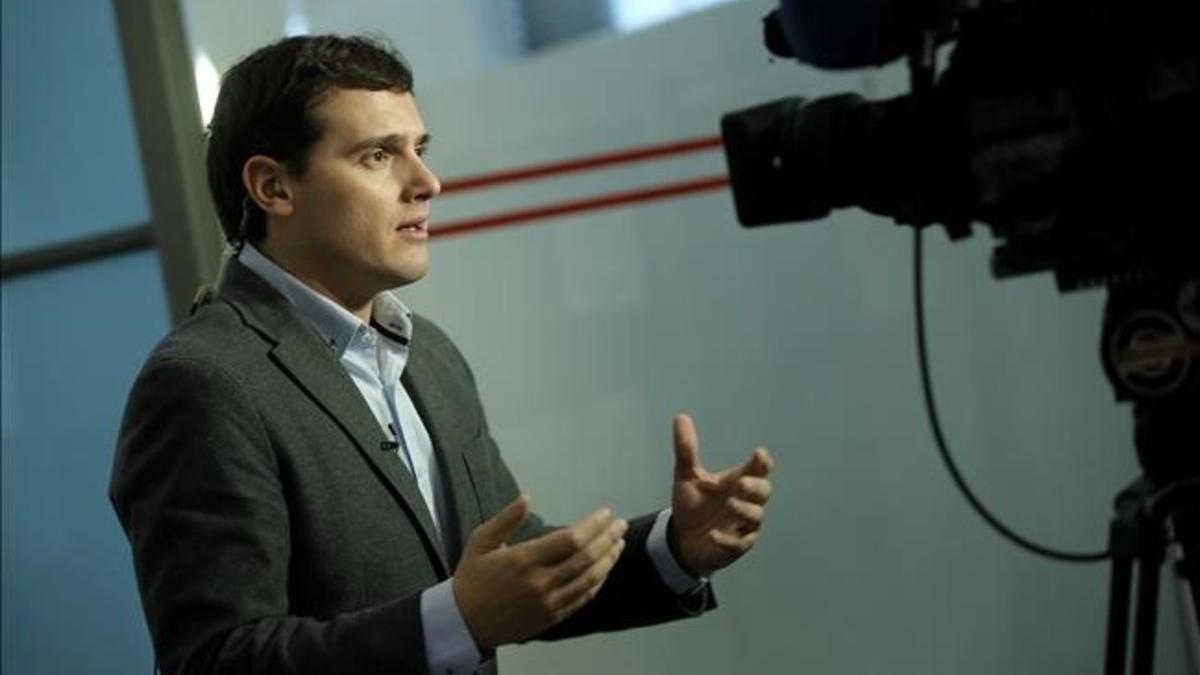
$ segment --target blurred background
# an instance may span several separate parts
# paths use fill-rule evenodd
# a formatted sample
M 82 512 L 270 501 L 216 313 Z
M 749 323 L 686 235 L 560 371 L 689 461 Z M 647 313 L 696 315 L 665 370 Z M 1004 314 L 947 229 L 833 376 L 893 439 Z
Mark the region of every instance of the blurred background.
M 716 137 L 721 113 L 787 95 L 815 97 L 849 89 L 874 98 L 906 90 L 904 66 L 835 74 L 769 58 L 761 43 L 760 18 L 774 4 L 763 0 L 49 0 L 2 0 L 2 163 L 3 673 L 151 673 L 154 660 L 137 595 L 129 550 L 106 498 L 109 471 L 124 398 L 141 361 L 186 308 L 196 283 L 215 273 L 220 240 L 203 181 L 203 130 L 223 72 L 241 56 L 286 34 L 371 32 L 391 39 L 415 68 L 417 99 L 434 140 L 430 162 L 450 189 L 434 204 L 433 272 L 401 297 L 452 334 L 476 371 L 494 434 L 539 512 L 564 523 L 604 504 L 628 516 L 662 508 L 670 498 L 672 413 L 693 413 L 708 466 L 737 464 L 759 443 L 771 447 L 778 465 L 768 522 L 758 549 L 714 580 L 721 609 L 700 619 L 645 630 L 501 650 L 505 672 L 538 674 L 787 672 L 955 674 L 1098 673 L 1102 663 L 1109 567 L 1044 562 L 1002 541 L 970 511 L 936 456 L 921 402 L 914 343 L 909 232 L 859 210 L 842 211 L 820 223 L 747 231 L 737 225 Z M 1097 359 L 1102 291 L 1059 296 L 1049 274 L 996 282 L 988 273 L 989 237 L 950 244 L 938 230 L 927 244 L 927 306 L 933 377 L 949 441 L 979 496 L 1015 529 L 1044 544 L 1084 551 L 1104 549 L 1113 494 L 1137 475 L 1129 409 L 1115 404 Z M 453 188 L 464 177 L 694 140 L 696 151 L 477 189 Z M 1173 575 L 1162 587 L 1156 673 L 1183 673 L 1186 666 Z M 529 218 L 529 211 L 566 203 L 592 205 L 557 217 Z M 663 195 L 614 204 L 611 196 L 661 188 Z

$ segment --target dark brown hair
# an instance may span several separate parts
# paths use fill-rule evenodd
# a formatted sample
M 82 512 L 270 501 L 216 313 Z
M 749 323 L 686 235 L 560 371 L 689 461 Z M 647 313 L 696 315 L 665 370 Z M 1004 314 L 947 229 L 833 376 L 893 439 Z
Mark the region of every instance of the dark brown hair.
M 262 240 L 266 235 L 265 213 L 249 198 L 242 181 L 242 168 L 249 158 L 260 153 L 283 163 L 292 174 L 303 176 L 309 151 L 324 131 L 313 112 L 333 88 L 351 89 L 412 91 L 413 74 L 401 55 L 385 41 L 374 37 L 324 35 L 287 38 L 253 52 L 231 68 L 224 76 L 209 131 L 207 155 L 207 171 L 209 187 L 226 240 L 235 245 Z

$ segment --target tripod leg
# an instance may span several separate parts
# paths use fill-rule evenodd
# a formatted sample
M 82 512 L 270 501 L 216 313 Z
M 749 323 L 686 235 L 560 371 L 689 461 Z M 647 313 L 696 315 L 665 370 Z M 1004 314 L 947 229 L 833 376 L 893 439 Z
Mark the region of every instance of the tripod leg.
M 1142 526 L 1145 537 L 1139 561 L 1138 599 L 1134 630 L 1133 667 L 1133 675 L 1152 675 L 1154 657 L 1160 571 L 1164 559 L 1166 539 L 1164 524 L 1147 522 Z
M 1130 589 L 1132 577 L 1132 552 L 1135 547 L 1136 535 L 1132 530 L 1134 526 L 1130 520 L 1123 514 L 1115 517 L 1110 526 L 1110 546 L 1113 554 L 1110 584 L 1108 624 L 1107 629 L 1105 675 L 1121 675 L 1125 674 L 1127 639 L 1129 623 Z
M 1192 673 L 1200 675 L 1200 507 L 1190 512 L 1177 514 L 1168 520 L 1168 539 L 1174 543 L 1168 547 L 1168 564 L 1174 568 L 1178 577 L 1179 602 L 1184 635 L 1184 640 Z

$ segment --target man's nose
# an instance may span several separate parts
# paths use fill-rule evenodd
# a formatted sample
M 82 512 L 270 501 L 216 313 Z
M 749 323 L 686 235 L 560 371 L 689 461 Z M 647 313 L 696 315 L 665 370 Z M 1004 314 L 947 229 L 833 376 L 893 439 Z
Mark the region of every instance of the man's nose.
M 441 193 L 441 182 L 429 167 L 422 162 L 418 162 L 405 187 L 403 197 L 405 201 L 421 202 L 430 200 Z

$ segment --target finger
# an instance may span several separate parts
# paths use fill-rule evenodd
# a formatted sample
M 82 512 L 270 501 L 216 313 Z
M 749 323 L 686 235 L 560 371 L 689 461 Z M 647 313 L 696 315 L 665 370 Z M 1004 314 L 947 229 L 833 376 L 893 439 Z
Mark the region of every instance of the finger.
M 708 535 L 710 540 L 719 547 L 728 551 L 740 554 L 744 554 L 752 548 L 758 539 L 760 532 L 755 531 L 742 535 L 733 534 L 719 530 L 714 529 L 709 531 Z
M 760 447 L 753 451 L 751 457 L 744 466 L 745 470 L 745 474 L 763 477 L 769 475 L 774 468 L 774 460 L 767 448 Z
M 610 509 L 602 508 L 583 518 L 572 525 L 555 531 L 533 540 L 518 545 L 529 557 L 532 562 L 545 565 L 561 562 L 583 549 L 595 538 L 602 535 L 612 523 L 613 515 Z
M 732 484 L 741 480 L 745 477 L 765 478 L 774 469 L 774 461 L 766 449 L 760 447 L 754 451 L 748 459 L 741 465 L 724 470 L 714 475 L 712 482 L 707 484 L 701 483 L 700 487 L 710 492 L 715 492 L 726 489 Z
M 702 475 L 699 455 L 698 438 L 693 420 L 685 412 L 675 416 L 673 423 L 673 441 L 675 452 L 675 469 L 674 474 L 675 480 L 685 480 Z
M 740 524 L 741 533 L 746 533 L 754 531 L 760 528 L 765 516 L 765 510 L 763 506 L 732 497 L 726 501 L 726 506 L 734 515 Z
M 760 447 L 753 451 L 748 459 L 740 466 L 727 472 L 730 477 L 752 476 L 761 477 L 767 476 L 773 468 L 773 460 L 766 449 Z
M 487 521 L 478 526 L 469 537 L 468 546 L 482 552 L 499 548 L 509 540 L 528 516 L 530 512 L 530 497 L 525 493 L 521 493 L 518 497 Z
M 768 479 L 749 476 L 742 476 L 737 481 L 734 488 L 736 495 L 745 500 L 758 504 L 766 504 L 770 497 L 772 490 L 772 485 Z
M 569 583 L 549 596 L 550 605 L 556 609 L 560 620 L 572 614 L 593 598 L 599 591 L 624 549 L 625 543 L 622 539 L 607 555 L 598 560 Z
M 612 523 L 606 532 L 592 540 L 584 549 L 576 553 L 554 567 L 550 573 L 549 582 L 551 587 L 557 587 L 565 585 L 583 573 L 595 563 L 611 553 L 614 547 L 621 545 L 628 526 L 626 521 L 618 519 Z

